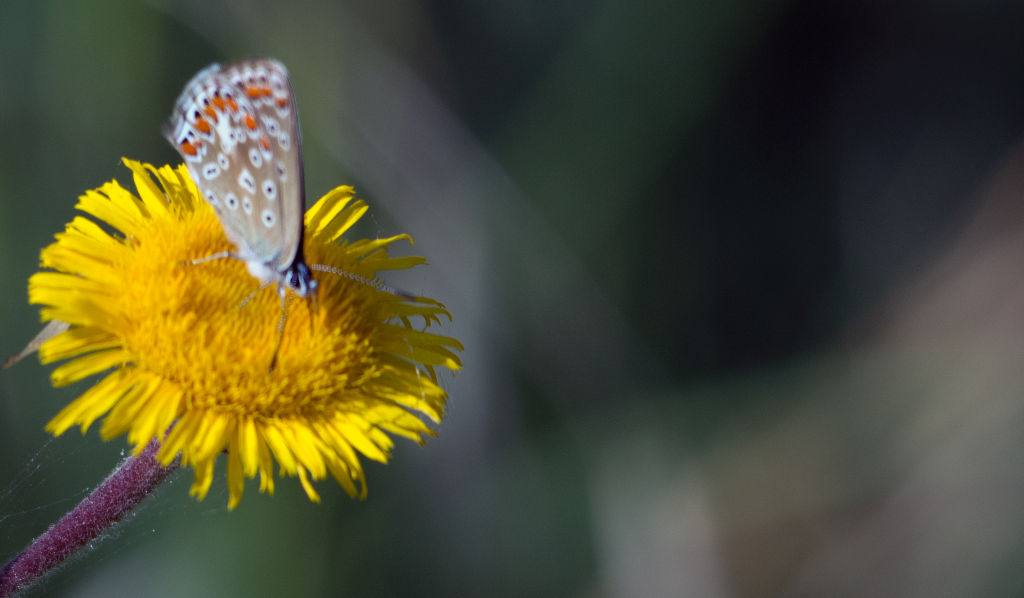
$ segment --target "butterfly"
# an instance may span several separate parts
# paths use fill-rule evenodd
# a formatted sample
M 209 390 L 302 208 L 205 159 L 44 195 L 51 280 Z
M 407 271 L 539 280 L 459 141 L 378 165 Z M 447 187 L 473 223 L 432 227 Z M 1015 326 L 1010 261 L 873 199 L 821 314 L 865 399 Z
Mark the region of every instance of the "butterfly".
M 229 257 L 243 261 L 252 275 L 261 282 L 260 289 L 275 283 L 282 302 L 282 317 L 278 327 L 278 338 L 270 366 L 273 371 L 281 341 L 286 315 L 285 300 L 288 289 L 303 298 L 315 294 L 317 283 L 303 257 L 304 182 L 298 114 L 287 70 L 278 60 L 266 58 L 244 60 L 225 65 L 214 63 L 201 70 L 185 85 L 163 130 L 164 135 L 181 156 L 202 197 L 213 207 L 227 237 L 237 249 L 193 260 L 192 264 Z
M 225 65 L 214 63 L 199 71 L 185 86 L 164 129 L 164 135 L 182 157 L 203 198 L 213 207 L 227 237 L 236 246 L 236 251 L 204 258 L 234 257 L 245 262 L 249 272 L 265 286 L 275 283 L 283 300 L 288 289 L 304 298 L 315 292 L 317 283 L 304 259 L 302 250 L 303 234 L 304 188 L 300 133 L 297 111 L 287 69 L 275 59 L 263 58 L 245 60 Z
M 224 65 L 214 63 L 199 71 L 184 87 L 164 128 L 164 136 L 184 159 L 187 169 L 204 199 L 214 208 L 227 238 L 234 244 L 236 251 L 215 254 L 190 262 L 196 264 L 215 259 L 234 258 L 244 262 L 249 272 L 261 282 L 260 289 L 275 283 L 281 298 L 282 314 L 270 369 L 274 367 L 286 317 L 285 300 L 289 289 L 301 298 L 314 297 L 318 285 L 310 269 L 340 276 L 406 300 L 416 301 L 416 296 L 368 278 L 327 265 L 307 265 L 303 255 L 304 179 L 298 113 L 287 70 L 278 60 L 257 57 Z

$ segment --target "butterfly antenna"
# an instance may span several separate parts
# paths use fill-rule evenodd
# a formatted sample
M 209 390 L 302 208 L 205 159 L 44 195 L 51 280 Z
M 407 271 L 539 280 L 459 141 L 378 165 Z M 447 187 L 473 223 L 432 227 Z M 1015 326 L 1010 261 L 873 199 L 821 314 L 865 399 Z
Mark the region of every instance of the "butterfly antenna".
M 416 299 L 415 295 L 385 284 L 378 280 L 369 278 L 330 266 L 322 264 L 310 264 L 310 269 L 317 271 L 329 273 L 355 281 L 380 291 L 385 292 L 403 299 L 412 301 Z
M 318 312 L 317 294 L 315 288 L 311 292 L 310 302 L 307 303 L 307 306 L 310 311 L 310 336 L 313 337 L 315 332 L 315 319 Z
M 273 372 L 283 340 L 284 329 L 287 317 L 286 294 L 283 290 L 280 292 L 281 304 L 281 317 L 277 329 L 277 336 L 270 364 L 268 369 L 268 373 Z

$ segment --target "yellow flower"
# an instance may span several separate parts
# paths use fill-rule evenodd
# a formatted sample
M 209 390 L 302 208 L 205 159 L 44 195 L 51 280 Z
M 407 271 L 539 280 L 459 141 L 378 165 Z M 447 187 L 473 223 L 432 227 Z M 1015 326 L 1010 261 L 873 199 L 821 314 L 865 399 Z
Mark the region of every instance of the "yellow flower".
M 435 367 L 459 370 L 459 341 L 426 330 L 450 315 L 439 302 L 424 298 L 405 299 L 342 276 L 319 273 L 315 300 L 290 298 L 275 368 L 268 370 L 278 340 L 281 309 L 278 294 L 266 288 L 243 303 L 260 285 L 240 260 L 224 259 L 193 265 L 188 261 L 232 249 L 212 209 L 202 200 L 184 167 L 156 167 L 127 160 L 139 197 L 112 181 L 80 197 L 77 208 L 106 225 L 78 215 L 42 254 L 42 266 L 56 271 L 33 274 L 29 283 L 30 302 L 42 305 L 42 319 L 65 321 L 72 326 L 39 347 L 43 363 L 71 358 L 51 374 L 57 387 L 109 370 L 105 377 L 60 412 L 46 427 L 55 436 L 78 424 L 83 432 L 105 413 L 100 432 L 104 440 L 126 433 L 137 454 L 153 438 L 164 439 L 157 459 L 166 466 L 178 455 L 196 472 L 191 494 L 203 499 L 211 486 L 215 458 L 226 449 L 229 508 L 235 508 L 242 496 L 246 477 L 260 476 L 260 491 L 274 492 L 273 461 L 284 475 L 297 476 L 311 501 L 320 500 L 311 482 L 331 474 L 350 495 L 366 496 L 365 477 L 357 454 L 385 463 L 393 443 L 389 433 L 420 441 L 434 433 L 425 420 L 440 423 L 447 395 L 439 385 Z M 378 271 L 408 268 L 426 261 L 419 257 L 389 258 L 387 246 L 407 234 L 379 240 L 337 241 L 368 209 L 349 187 L 338 187 L 319 200 L 305 215 L 307 260 L 372 280 Z

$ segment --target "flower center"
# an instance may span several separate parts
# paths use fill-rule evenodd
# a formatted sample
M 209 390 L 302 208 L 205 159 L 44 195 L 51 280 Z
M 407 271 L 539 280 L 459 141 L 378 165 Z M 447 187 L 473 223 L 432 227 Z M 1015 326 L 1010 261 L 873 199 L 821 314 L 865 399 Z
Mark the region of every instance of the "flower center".
M 316 295 L 303 298 L 288 293 L 283 331 L 281 301 L 275 285 L 262 288 L 240 260 L 225 258 L 192 265 L 190 261 L 231 249 L 211 209 L 201 204 L 194 213 L 182 213 L 183 226 L 171 227 L 154 222 L 127 241 L 134 250 L 114 269 L 121 274 L 123 293 L 115 298 L 126 321 L 124 344 L 137 358 L 136 367 L 155 373 L 162 379 L 178 385 L 190 406 L 262 417 L 308 416 L 336 409 L 340 401 L 361 400 L 360 386 L 378 373 L 374 338 L 380 325 L 379 310 L 375 307 L 372 289 L 337 277 L 322 277 Z M 314 247 L 311 258 L 317 260 L 324 258 Z M 274 370 L 269 369 L 277 350 Z M 188 235 L 174 234 L 184 228 Z

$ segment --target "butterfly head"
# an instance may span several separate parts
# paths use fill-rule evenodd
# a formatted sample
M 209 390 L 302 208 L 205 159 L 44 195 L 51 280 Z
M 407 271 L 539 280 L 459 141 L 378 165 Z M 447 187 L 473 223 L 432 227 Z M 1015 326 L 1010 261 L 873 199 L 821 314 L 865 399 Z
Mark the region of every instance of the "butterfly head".
M 317 282 L 313 277 L 310 269 L 301 258 L 295 262 L 283 273 L 284 283 L 286 287 L 294 292 L 300 297 L 305 297 L 315 292 L 317 286 Z
M 244 256 L 230 254 L 243 260 L 248 268 L 249 273 L 260 281 L 263 287 L 275 283 L 283 296 L 286 290 L 290 290 L 300 297 L 304 298 L 314 293 L 317 287 L 317 281 L 313 278 L 311 270 L 300 255 L 288 266 L 282 270 L 277 270 L 270 262 L 266 262 L 256 259 L 249 259 Z

